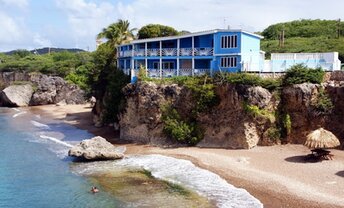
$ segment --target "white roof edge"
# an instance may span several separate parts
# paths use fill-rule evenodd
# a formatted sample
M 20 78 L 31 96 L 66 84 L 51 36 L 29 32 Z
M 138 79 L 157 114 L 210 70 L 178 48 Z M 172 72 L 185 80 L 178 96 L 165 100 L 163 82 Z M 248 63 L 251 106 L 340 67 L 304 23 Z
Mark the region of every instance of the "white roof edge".
M 212 30 L 197 32 L 192 33 L 183 35 L 172 36 L 164 37 L 150 38 L 144 39 L 134 40 L 129 43 L 120 45 L 121 46 L 129 45 L 139 43 L 152 42 L 169 40 L 185 38 L 189 38 L 190 37 L 204 35 L 213 34 L 219 32 L 241 32 L 258 38 L 263 39 L 264 37 L 250 32 L 239 29 L 214 29 L 216 30 Z

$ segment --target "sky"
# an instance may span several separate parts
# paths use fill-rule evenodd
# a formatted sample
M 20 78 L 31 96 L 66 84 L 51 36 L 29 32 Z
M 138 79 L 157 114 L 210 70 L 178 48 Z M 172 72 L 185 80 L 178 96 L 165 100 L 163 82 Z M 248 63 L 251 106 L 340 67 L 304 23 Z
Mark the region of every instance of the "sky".
M 0 0 L 0 52 L 18 49 L 25 49 L 30 50 L 44 47 L 77 48 L 91 51 L 95 50 L 96 42 L 96 35 L 105 27 L 119 19 L 125 19 L 129 21 L 132 28 L 138 28 L 151 23 L 171 26 L 178 30 L 186 30 L 192 32 L 223 28 L 242 29 L 252 32 L 262 31 L 269 25 L 276 23 L 302 19 L 344 19 L 344 0 L 338 0 L 254 0 L 128 0 L 12 0 Z

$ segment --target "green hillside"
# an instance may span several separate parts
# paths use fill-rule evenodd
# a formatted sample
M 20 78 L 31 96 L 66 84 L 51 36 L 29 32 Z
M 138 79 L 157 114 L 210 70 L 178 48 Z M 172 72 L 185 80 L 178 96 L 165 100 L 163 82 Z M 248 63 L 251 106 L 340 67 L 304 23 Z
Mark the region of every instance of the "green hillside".
M 260 34 L 264 36 L 264 38 L 261 43 L 261 49 L 266 52 L 267 59 L 271 53 L 286 52 L 339 52 L 339 57 L 343 63 L 344 59 L 344 23 L 334 20 L 298 20 L 293 22 L 280 23 L 272 25 L 267 28 Z M 284 46 L 280 47 L 279 41 L 280 35 L 284 29 Z

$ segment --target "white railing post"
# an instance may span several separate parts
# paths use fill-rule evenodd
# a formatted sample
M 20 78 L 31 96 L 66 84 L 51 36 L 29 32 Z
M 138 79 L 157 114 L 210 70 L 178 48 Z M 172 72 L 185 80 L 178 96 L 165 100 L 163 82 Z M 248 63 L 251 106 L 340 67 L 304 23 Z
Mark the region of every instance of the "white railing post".
M 194 58 L 194 36 L 192 36 L 192 76 L 194 76 L 195 61 Z
M 147 42 L 145 42 L 145 64 L 146 76 L 148 76 L 148 71 L 147 73 L 148 66 L 147 53 L 148 53 L 147 50 Z
M 160 44 L 159 43 L 160 47 L 160 55 L 159 66 L 160 74 L 160 78 L 162 78 L 162 41 L 159 42 Z
M 179 67 L 180 63 L 179 55 L 180 47 L 180 39 L 177 39 L 177 76 L 179 76 L 179 72 L 180 66 Z

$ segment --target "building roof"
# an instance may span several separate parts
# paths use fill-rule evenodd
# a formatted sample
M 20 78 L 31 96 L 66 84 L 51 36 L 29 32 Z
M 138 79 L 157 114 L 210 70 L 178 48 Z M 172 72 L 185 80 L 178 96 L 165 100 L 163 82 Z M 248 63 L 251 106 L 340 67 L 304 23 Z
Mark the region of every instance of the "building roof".
M 212 30 L 197 32 L 181 35 L 173 36 L 161 37 L 142 39 L 134 40 L 129 43 L 130 44 L 124 44 L 120 46 L 135 44 L 139 43 L 152 42 L 170 40 L 179 39 L 183 38 L 187 38 L 195 36 L 205 35 L 214 34 L 220 32 L 240 32 L 256 37 L 260 39 L 263 39 L 263 36 L 262 36 L 249 32 L 239 29 L 214 29 L 216 30 Z

